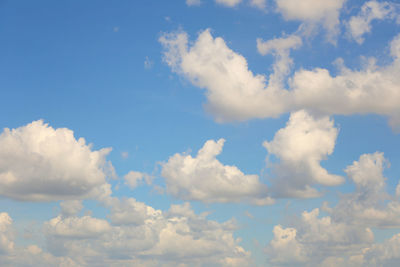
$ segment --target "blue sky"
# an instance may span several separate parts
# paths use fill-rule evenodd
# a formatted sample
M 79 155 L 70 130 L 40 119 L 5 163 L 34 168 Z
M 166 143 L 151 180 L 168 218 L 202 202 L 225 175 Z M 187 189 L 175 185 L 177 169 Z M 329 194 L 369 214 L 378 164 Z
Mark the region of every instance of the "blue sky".
M 395 266 L 400 263 L 400 188 L 399 184 L 400 164 L 400 34 L 400 5 L 395 1 L 305 0 L 300 3 L 294 0 L 198 0 L 152 1 L 85 1 L 0 1 L 0 102 L 0 261 L 6 266 Z

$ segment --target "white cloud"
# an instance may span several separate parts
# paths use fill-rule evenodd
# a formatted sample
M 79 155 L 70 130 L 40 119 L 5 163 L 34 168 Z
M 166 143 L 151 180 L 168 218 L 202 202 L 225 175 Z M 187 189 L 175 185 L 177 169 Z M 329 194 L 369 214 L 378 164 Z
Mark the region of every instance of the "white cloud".
M 261 39 L 257 39 L 257 46 L 258 52 L 262 55 L 273 54 L 275 58 L 275 62 L 273 66 L 273 72 L 269 78 L 269 86 L 273 86 L 279 88 L 284 88 L 284 80 L 290 72 L 291 68 L 293 64 L 293 61 L 290 57 L 290 50 L 299 48 L 302 44 L 302 40 L 299 36 L 295 35 L 289 35 L 289 36 L 281 38 L 272 39 L 267 41 L 262 41 Z
M 186 0 L 186 4 L 189 6 L 197 6 L 201 5 L 201 0 Z
M 136 188 L 139 184 L 140 182 L 144 180 L 147 184 L 151 184 L 152 182 L 152 177 L 148 174 L 140 172 L 132 171 L 131 171 L 123 177 L 127 185 L 132 189 Z
M 185 200 L 196 200 L 208 203 L 215 202 L 233 202 L 246 201 L 258 205 L 264 205 L 271 204 L 272 200 L 267 196 L 267 187 L 259 181 L 258 175 L 246 175 L 235 166 L 224 165 L 215 158 L 220 154 L 225 141 L 223 138 L 216 142 L 212 140 L 207 141 L 194 158 L 190 155 L 182 154 L 176 154 L 169 158 L 168 162 L 163 164 L 161 174 L 165 179 L 167 188 L 167 192 L 178 198 Z
M 75 217 L 67 217 L 59 216 L 52 219 L 45 224 L 46 233 L 58 237 L 64 237 L 80 239 L 85 238 L 97 238 L 98 236 L 107 232 L 112 228 L 106 220 L 89 217 L 91 216 Z
M 234 7 L 238 5 L 238 4 L 242 2 L 242 0 L 215 0 L 216 3 L 222 5 L 229 7 Z
M 11 218 L 8 214 L 8 213 L 3 212 L 1 213 L 0 214 L 0 255 L 6 254 L 10 254 L 14 249 L 14 245 L 13 238 L 14 240 L 13 232 L 11 227 L 13 222 Z
M 364 252 L 363 259 L 362 257 L 364 266 L 400 266 L 400 234 L 396 234 L 396 235 L 380 244 L 376 244 L 371 247 Z
M 215 115 L 217 121 L 245 120 L 251 118 L 275 117 L 285 112 L 290 101 L 287 92 L 274 87 L 265 88 L 266 78 L 262 75 L 254 75 L 248 68 L 246 59 L 242 56 L 229 49 L 223 39 L 218 37 L 214 39 L 209 30 L 204 30 L 199 36 L 197 40 L 192 47 L 188 48 L 188 37 L 186 33 L 175 33 L 163 35 L 160 40 L 165 49 L 164 59 L 169 66 L 176 72 L 183 75 L 191 81 L 194 85 L 206 89 L 208 101 L 206 108 Z
M 307 259 L 306 254 L 304 250 L 304 246 L 296 240 L 297 230 L 294 228 L 287 228 L 283 229 L 281 225 L 276 225 L 273 230 L 274 236 L 269 245 L 266 249 L 266 253 L 271 255 L 270 261 L 275 264 L 284 263 L 294 263 L 303 262 Z
M 269 255 L 271 263 L 277 265 L 306 266 L 343 266 L 343 262 L 350 262 L 353 256 L 371 245 L 374 237 L 372 231 L 368 228 L 362 228 L 355 226 L 333 221 L 328 215 L 319 219 L 319 209 L 315 209 L 310 212 L 303 212 L 301 218 L 295 222 L 295 227 L 287 228 L 283 228 L 279 225 L 274 227 L 274 239 L 270 242 L 265 251 Z
M 188 35 L 183 32 L 163 35 L 160 40 L 165 49 L 164 60 L 174 71 L 184 76 L 195 85 L 206 89 L 206 94 L 208 101 L 205 108 L 214 115 L 217 121 L 241 121 L 256 118 L 276 117 L 284 113 L 304 109 L 309 110 L 316 114 L 340 114 L 344 115 L 357 114 L 368 114 L 372 113 L 389 116 L 391 125 L 395 128 L 400 126 L 400 78 L 398 74 L 400 70 L 400 39 L 398 35 L 390 44 L 393 63 L 386 66 L 380 67 L 372 63 L 361 70 L 351 70 L 343 67 L 340 74 L 334 77 L 326 69 L 318 68 L 311 70 L 298 70 L 288 82 L 291 90 L 287 90 L 270 80 L 266 83 L 266 77 L 262 75 L 254 75 L 248 68 L 245 58 L 228 47 L 221 37 L 213 38 L 208 30 L 204 30 L 192 46 L 188 47 Z M 287 69 L 276 66 L 281 62 L 278 57 L 274 70 Z M 270 77 L 278 76 L 283 74 L 276 72 Z M 268 48 L 267 53 L 272 49 Z
M 344 4 L 345 0 L 326 0 L 322 1 L 318 0 L 304 0 L 300 1 L 296 0 L 275 0 L 277 7 L 277 11 L 281 13 L 286 20 L 297 20 L 303 22 L 302 27 L 309 28 L 305 31 L 310 31 L 314 27 L 320 24 L 328 31 L 328 39 L 334 42 L 335 38 L 339 31 L 339 25 L 340 21 L 339 19 L 340 11 Z
M 335 220 L 342 221 L 353 224 L 381 228 L 389 228 L 400 227 L 400 202 L 394 197 L 390 197 L 385 190 L 386 185 L 385 181 L 386 179 L 383 175 L 384 168 L 388 161 L 384 158 L 383 153 L 377 152 L 373 154 L 367 154 L 361 155 L 359 160 L 348 166 L 345 170 L 348 176 L 355 185 L 355 191 L 347 194 L 343 194 L 335 207 L 327 210 Z
M 277 176 L 272 180 L 271 195 L 278 197 L 298 197 L 303 198 L 320 196 L 317 190 L 310 186 L 316 184 L 331 186 L 339 185 L 344 182 L 344 178 L 340 176 L 329 174 L 327 170 L 320 166 L 320 162 L 333 152 L 338 131 L 334 126 L 334 122 L 327 117 L 315 119 L 305 111 L 299 111 L 292 113 L 286 127 L 279 130 L 275 135 L 273 140 L 269 142 L 265 141 L 263 144 L 270 154 L 274 154 L 281 161 L 277 164 L 273 165 L 273 173 Z
M 356 42 L 360 44 L 364 42 L 364 34 L 371 32 L 371 23 L 375 20 L 394 19 L 396 14 L 394 6 L 390 3 L 386 2 L 369 1 L 364 3 L 358 15 L 351 17 L 347 24 L 348 31 L 350 35 Z
M 67 201 L 64 201 L 60 203 L 61 210 L 61 214 L 65 217 L 73 216 L 78 214 L 83 208 L 83 206 L 82 201 L 78 200 L 71 200 Z
M 389 197 L 385 190 L 385 178 L 382 173 L 387 162 L 382 153 L 378 153 L 361 155 L 359 159 L 345 169 L 348 176 L 355 185 L 355 191 L 341 195 L 338 204 L 331 209 L 325 202 L 321 209 L 331 215 L 319 218 L 320 209 L 315 209 L 310 212 L 303 212 L 300 220 L 294 220 L 289 228 L 283 228 L 279 225 L 274 228 L 274 238 L 266 248 L 266 252 L 270 257 L 271 262 L 277 265 L 295 264 L 304 265 L 304 261 L 311 266 L 397 266 L 400 261 L 400 233 L 379 244 L 373 243 L 374 237 L 371 228 L 400 228 L 400 203 L 397 197 Z
M 92 152 L 91 146 L 86 144 L 83 138 L 76 140 L 71 130 L 64 128 L 55 129 L 40 121 L 35 121 L 27 125 L 11 130 L 7 128 L 0 135 L 0 187 L 0 195 L 18 200 L 29 201 L 48 201 L 103 196 L 110 193 L 110 187 L 106 182 L 107 168 L 112 171 L 112 165 L 104 158 L 112 150 L 108 148 Z
M 248 266 L 250 254 L 238 245 L 239 240 L 234 239 L 232 234 L 235 227 L 231 220 L 223 223 L 207 220 L 205 215 L 196 215 L 191 209 L 189 203 L 171 206 L 170 210 L 164 213 L 131 199 L 121 201 L 113 197 L 108 204 L 114 214 L 116 209 L 122 209 L 127 213 L 132 212 L 131 205 L 145 207 L 148 212 L 143 215 L 143 219 L 135 222 L 119 221 L 117 225 L 109 224 L 103 220 L 87 216 L 64 218 L 60 216 L 52 219 L 45 224 L 46 237 L 49 249 L 54 256 L 68 258 L 85 266 L 176 266 L 180 264 L 184 266 Z M 130 217 L 136 217 L 137 213 L 133 212 Z

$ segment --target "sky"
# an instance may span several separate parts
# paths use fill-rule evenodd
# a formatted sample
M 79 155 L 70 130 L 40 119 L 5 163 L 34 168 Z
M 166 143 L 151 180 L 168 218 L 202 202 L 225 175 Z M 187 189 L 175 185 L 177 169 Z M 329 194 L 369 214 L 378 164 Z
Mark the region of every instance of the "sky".
M 341 266 L 399 266 L 400 260 L 400 3 L 396 1 L 324 0 L 247 0 L 49 1 L 0 0 L 0 211 L 0 266 Z

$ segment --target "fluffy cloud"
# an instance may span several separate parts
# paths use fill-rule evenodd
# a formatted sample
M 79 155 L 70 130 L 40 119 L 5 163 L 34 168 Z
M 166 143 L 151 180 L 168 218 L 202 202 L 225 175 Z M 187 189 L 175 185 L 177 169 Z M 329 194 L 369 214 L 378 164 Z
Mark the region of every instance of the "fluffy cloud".
M 362 263 L 365 266 L 398 266 L 400 263 L 400 234 L 396 234 L 396 235 L 380 244 L 375 244 L 370 248 L 366 250 L 362 256 Z
M 400 203 L 397 197 L 390 198 L 385 189 L 386 185 L 383 173 L 384 167 L 388 164 L 382 153 L 377 152 L 373 154 L 362 154 L 359 159 L 345 169 L 346 174 L 355 186 L 355 191 L 341 195 L 339 202 L 335 207 L 331 208 L 325 203 L 321 208 L 330 215 L 319 218 L 320 209 L 315 209 L 310 212 L 304 211 L 300 220 L 294 220 L 292 227 L 284 228 L 279 225 L 274 227 L 274 238 L 266 248 L 266 252 L 270 257 L 270 261 L 277 265 L 294 264 L 304 265 L 305 262 L 311 266 L 397 266 L 400 261 L 400 235 L 398 234 L 380 244 L 373 244 L 373 234 L 371 228 L 398 228 L 400 224 Z
M 91 197 L 96 197 L 109 194 L 111 190 L 106 182 L 106 170 L 110 165 L 105 158 L 111 149 L 104 149 L 93 151 L 83 138 L 76 140 L 71 130 L 64 128 L 55 129 L 40 121 L 35 121 L 27 125 L 11 130 L 7 128 L 0 134 L 0 195 L 18 200 L 29 201 L 47 201 Z
M 69 258 L 83 266 L 177 266 L 178 263 L 182 266 L 248 266 L 249 253 L 238 245 L 239 240 L 234 239 L 232 233 L 235 227 L 232 221 L 221 223 L 207 220 L 205 214 L 197 215 L 192 211 L 189 204 L 171 206 L 170 210 L 164 213 L 131 199 L 127 199 L 125 204 L 127 213 L 132 210 L 128 206 L 145 206 L 150 213 L 144 214 L 142 219 L 135 222 L 127 221 L 119 221 L 117 226 L 108 224 L 105 220 L 93 218 L 89 216 L 64 218 L 60 216 L 52 219 L 45 224 L 46 237 L 49 249 L 53 255 L 59 258 Z M 117 205 L 117 209 L 123 209 L 118 199 L 110 199 L 107 205 Z M 136 217 L 135 212 L 130 217 Z
M 19 247 L 14 243 L 15 235 L 15 230 L 13 226 L 13 221 L 8 213 L 2 212 L 0 215 L 0 260 L 1 266 L 10 267 L 15 267 L 38 266 L 49 267 L 53 266 L 68 267 L 78 266 L 78 264 L 69 258 L 60 257 L 56 257 L 47 252 L 44 252 L 42 249 L 35 245 L 30 245 L 26 247 Z
M 178 198 L 186 200 L 196 200 L 209 203 L 212 202 L 233 202 L 246 201 L 258 205 L 272 204 L 272 200 L 267 195 L 267 190 L 266 185 L 260 183 L 258 175 L 246 175 L 236 167 L 224 165 L 215 158 L 220 154 L 225 140 L 221 139 L 216 142 L 212 140 L 207 141 L 194 158 L 190 155 L 180 154 L 179 153 L 169 158 L 168 162 L 162 165 L 162 175 L 165 179 L 167 188 L 167 192 Z
M 286 20 L 297 20 L 303 22 L 303 27 L 308 28 L 318 26 L 316 25 L 321 24 L 328 32 L 330 40 L 333 41 L 335 36 L 338 34 L 339 18 L 340 11 L 344 4 L 345 0 L 327 0 L 323 1 L 315 0 L 305 0 L 301 1 L 293 0 L 275 0 L 277 7 L 277 11 L 281 13 Z
M 351 37 L 359 44 L 363 43 L 364 39 L 363 34 L 371 32 L 371 22 L 374 20 L 392 19 L 395 18 L 396 14 L 395 10 L 395 6 L 387 2 L 367 1 L 369 2 L 364 3 L 358 15 L 351 17 L 347 24 L 348 31 Z
M 215 0 L 216 3 L 229 7 L 234 7 L 238 5 L 238 4 L 242 2 L 242 0 Z
M 188 48 L 188 38 L 187 34 L 182 32 L 163 35 L 160 40 L 165 49 L 164 58 L 167 64 L 176 72 L 183 75 L 187 78 L 195 85 L 206 89 L 208 101 L 206 109 L 215 115 L 217 121 L 221 121 L 244 120 L 252 118 L 275 117 L 287 111 L 287 107 L 290 101 L 287 92 L 278 88 L 265 88 L 266 78 L 262 75 L 254 75 L 248 68 L 247 63 L 245 58 L 231 50 L 226 44 L 223 39 L 218 37 L 214 39 L 209 30 L 204 30 L 199 36 L 197 40 L 192 47 Z
M 0 213 L 0 255 L 4 254 L 8 254 L 12 252 L 14 248 L 13 235 L 11 227 L 12 225 L 12 220 L 8 213 L 4 212 Z
M 303 212 L 301 218 L 295 223 L 295 227 L 285 228 L 279 225 L 273 228 L 274 238 L 266 248 L 265 252 L 269 255 L 270 262 L 276 265 L 307 266 L 329 266 L 328 263 L 337 263 L 330 266 L 342 266 L 340 263 L 353 261 L 353 256 L 358 254 L 361 250 L 370 246 L 374 237 L 372 231 L 368 228 L 362 228 L 355 226 L 333 221 L 330 216 L 319 218 L 319 209 L 315 209 L 310 212 Z
M 289 73 L 293 64 L 293 61 L 290 57 L 290 50 L 299 48 L 302 44 L 302 40 L 299 36 L 295 35 L 289 35 L 289 36 L 281 38 L 272 39 L 267 41 L 263 41 L 259 38 L 257 41 L 257 46 L 258 52 L 262 55 L 273 54 L 275 58 L 275 62 L 273 68 L 273 72 L 269 78 L 269 87 L 283 88 L 285 79 Z
M 333 186 L 341 184 L 345 180 L 341 177 L 336 175 L 329 174 L 327 170 L 320 166 L 320 162 L 333 152 L 338 131 L 334 126 L 334 122 L 327 117 L 316 119 L 311 116 L 306 111 L 299 111 L 291 114 L 290 118 L 285 128 L 279 130 L 275 135 L 273 141 L 263 143 L 270 154 L 274 154 L 281 161 L 277 164 L 273 165 L 273 172 L 276 176 L 272 181 L 271 193 L 277 197 L 298 197 L 303 198 L 320 196 L 317 190 L 310 186 L 314 184 L 319 184 L 329 186 Z
M 393 62 L 386 66 L 380 67 L 375 65 L 373 61 L 362 70 L 352 70 L 342 67 L 340 74 L 334 77 L 325 69 L 320 68 L 296 71 L 293 77 L 289 79 L 290 90 L 287 90 L 273 82 L 262 75 L 254 75 L 248 68 L 246 59 L 241 55 L 232 51 L 220 37 L 213 38 L 209 30 L 204 30 L 193 45 L 189 47 L 187 34 L 183 32 L 166 34 L 159 39 L 165 49 L 164 60 L 174 71 L 184 76 L 197 86 L 206 89 L 206 94 L 208 101 L 205 108 L 214 115 L 217 121 L 241 121 L 256 118 L 276 117 L 284 113 L 304 109 L 309 110 L 316 114 L 340 114 L 344 115 L 355 114 L 367 114 L 372 113 L 389 116 L 391 125 L 395 128 L 400 126 L 400 79 L 398 74 L 400 70 L 400 39 L 398 35 L 390 44 L 390 49 Z M 274 65 L 274 70 L 287 69 Z M 271 77 L 282 74 L 278 73 L 271 73 Z M 266 51 L 272 51 L 271 44 Z M 278 59 L 275 65 L 283 62 Z M 263 43 L 259 42 L 262 51 Z
M 392 228 L 400 226 L 400 203 L 397 198 L 389 196 L 385 191 L 386 179 L 383 175 L 384 166 L 387 161 L 384 157 L 382 153 L 377 152 L 373 154 L 367 154 L 361 155 L 359 160 L 348 166 L 345 170 L 348 176 L 355 185 L 355 192 L 342 195 L 340 200 L 335 207 L 326 209 L 334 219 L 357 225 L 384 228 Z

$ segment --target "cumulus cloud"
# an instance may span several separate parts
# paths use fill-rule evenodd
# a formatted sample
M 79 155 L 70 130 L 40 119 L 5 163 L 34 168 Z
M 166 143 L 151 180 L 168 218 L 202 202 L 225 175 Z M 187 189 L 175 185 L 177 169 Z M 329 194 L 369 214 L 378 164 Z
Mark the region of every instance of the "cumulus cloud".
M 309 31 L 320 24 L 322 25 L 324 29 L 328 31 L 328 37 L 330 41 L 334 41 L 334 39 L 339 32 L 339 25 L 340 21 L 339 19 L 340 11 L 344 4 L 345 0 L 327 0 L 323 1 L 315 0 L 305 0 L 301 1 L 293 0 L 275 0 L 278 12 L 281 13 L 286 20 L 295 20 L 303 22 L 302 28 L 307 28 L 306 31 Z
M 400 203 L 397 197 L 390 197 L 385 190 L 386 185 L 383 171 L 388 162 L 380 151 L 372 154 L 364 154 L 356 161 L 345 169 L 346 174 L 355 186 L 355 191 L 350 193 L 342 194 L 336 206 L 331 208 L 325 203 L 322 208 L 329 216 L 320 217 L 320 209 L 315 209 L 310 212 L 304 211 L 300 220 L 296 220 L 287 228 L 277 225 L 274 229 L 274 238 L 266 248 L 266 252 L 270 257 L 270 261 L 277 265 L 294 264 L 304 265 L 305 262 L 311 266 L 396 266 L 400 261 L 400 235 L 397 234 L 382 243 L 374 243 L 374 236 L 371 228 L 400 228 Z
M 216 3 L 222 5 L 229 7 L 234 7 L 241 3 L 243 1 L 241 0 L 215 0 Z
M 276 197 L 297 197 L 301 198 L 316 197 L 320 195 L 316 189 L 310 186 L 316 184 L 331 186 L 335 186 L 344 182 L 344 178 L 340 176 L 331 174 L 319 164 L 320 162 L 333 152 L 338 131 L 334 126 L 334 122 L 327 117 L 324 117 L 316 119 L 303 110 L 292 113 L 286 127 L 279 130 L 275 135 L 273 140 L 269 142 L 265 141 L 263 145 L 267 149 L 269 153 L 274 155 L 281 161 L 273 166 L 273 173 L 276 177 L 272 180 L 271 194 Z
M 217 121 L 241 121 L 256 118 L 276 117 L 284 113 L 304 109 L 320 115 L 339 114 L 343 115 L 372 113 L 389 116 L 391 125 L 395 128 L 400 126 L 400 79 L 398 74 L 400 70 L 400 37 L 396 36 L 390 44 L 390 49 L 393 62 L 386 66 L 376 66 L 371 59 L 371 64 L 360 70 L 351 70 L 342 66 L 340 75 L 332 76 L 327 69 L 317 68 L 310 70 L 297 70 L 289 81 L 290 91 L 272 82 L 262 75 L 255 75 L 249 70 L 246 59 L 241 55 L 231 50 L 221 37 L 213 38 L 209 30 L 205 30 L 199 34 L 198 39 L 189 47 L 187 34 L 183 32 L 164 34 L 159 40 L 165 49 L 164 60 L 171 67 L 173 71 L 185 77 L 195 85 L 206 90 L 207 100 L 206 109 L 214 115 Z M 274 65 L 275 71 L 283 68 Z M 273 51 L 270 45 L 266 51 Z M 280 73 L 274 73 L 270 76 L 281 75 Z M 282 62 L 278 59 L 275 64 Z
M 371 32 L 371 25 L 372 21 L 376 20 L 393 19 L 396 17 L 396 9 L 394 5 L 390 3 L 386 2 L 369 1 L 364 3 L 358 15 L 351 17 L 347 24 L 347 28 L 350 35 L 357 43 L 361 44 L 365 41 L 363 36 L 367 33 Z
M 106 160 L 106 156 L 112 149 L 92 150 L 90 145 L 86 145 L 84 138 L 76 140 L 71 130 L 64 128 L 55 129 L 41 121 L 35 121 L 24 126 L 11 130 L 7 128 L 0 134 L 0 195 L 21 201 L 48 201 L 103 196 L 110 193 L 110 188 L 106 181 L 107 170 L 111 165 Z
M 366 225 L 379 228 L 391 228 L 400 227 L 400 203 L 396 197 L 390 197 L 385 190 L 386 185 L 385 181 L 386 179 L 383 175 L 383 171 L 388 162 L 384 157 L 383 153 L 377 152 L 373 154 L 362 154 L 359 159 L 345 169 L 348 176 L 355 186 L 355 192 L 342 195 L 337 205 L 333 208 L 327 210 L 335 220 L 344 221 L 348 223 L 364 226 Z
M 167 188 L 167 192 L 178 198 L 185 200 L 195 200 L 208 203 L 215 202 L 233 202 L 246 201 L 258 205 L 264 205 L 271 204 L 273 200 L 268 197 L 266 185 L 262 184 L 259 180 L 258 175 L 246 175 L 235 166 L 224 165 L 216 158 L 222 151 L 225 140 L 221 139 L 216 142 L 212 140 L 207 141 L 199 151 L 196 157 L 189 155 L 177 153 L 173 156 L 163 165 L 161 174 L 165 179 Z
M 286 228 L 279 225 L 274 227 L 274 238 L 268 245 L 264 251 L 269 255 L 270 262 L 276 265 L 307 266 L 329 266 L 328 263 L 340 263 L 353 261 L 353 256 L 358 254 L 362 249 L 366 248 L 372 244 L 374 237 L 373 232 L 368 228 L 362 228 L 355 226 L 333 221 L 329 216 L 319 218 L 319 209 L 315 209 L 310 212 L 303 212 L 300 219 L 296 221 L 295 226 Z M 341 264 L 334 264 L 330 266 L 341 266 Z
M 236 228 L 232 220 L 223 223 L 207 220 L 205 214 L 196 215 L 188 203 L 181 205 L 172 205 L 169 211 L 163 213 L 133 199 L 128 199 L 123 203 L 113 197 L 107 204 L 115 210 L 125 209 L 127 213 L 132 211 L 131 206 L 140 206 L 151 212 L 145 212 L 142 219 L 135 222 L 120 219 L 117 224 L 110 224 L 106 221 L 88 216 L 64 218 L 60 215 L 46 223 L 45 232 L 49 249 L 52 254 L 57 257 L 69 258 L 82 265 L 101 266 L 176 266 L 180 264 L 184 266 L 248 266 L 250 254 L 238 245 L 239 240 L 234 239 L 232 232 Z M 134 212 L 130 217 L 136 217 L 138 212 Z M 119 206 L 114 209 L 114 205 Z
M 12 224 L 13 222 L 11 218 L 8 214 L 8 213 L 3 212 L 1 213 L 0 214 L 0 255 L 5 254 L 9 254 L 13 251 L 14 247 L 13 237 Z

